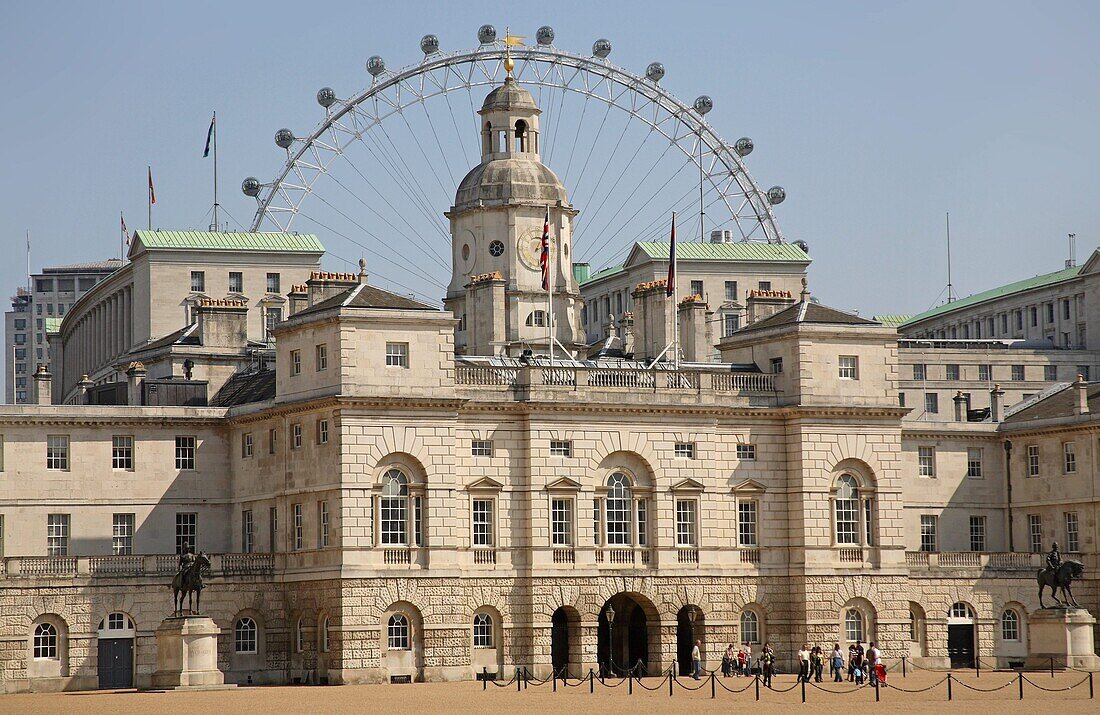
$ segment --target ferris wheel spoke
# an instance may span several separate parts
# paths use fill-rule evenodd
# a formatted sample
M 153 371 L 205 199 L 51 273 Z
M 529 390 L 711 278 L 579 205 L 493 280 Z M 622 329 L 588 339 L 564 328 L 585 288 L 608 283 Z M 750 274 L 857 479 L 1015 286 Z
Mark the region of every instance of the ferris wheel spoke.
M 626 164 L 620 171 L 620 175 L 624 174 L 630 167 L 641 151 L 652 132 L 650 129 L 650 132 L 643 136 L 642 140 L 629 159 Z M 592 213 L 593 217 L 598 216 L 600 211 L 619 184 L 619 182 L 610 182 L 610 185 L 596 208 Z M 582 227 L 577 237 L 579 241 L 588 225 L 592 225 L 591 222 Z M 597 183 L 597 187 L 601 185 L 602 181 Z
M 373 132 L 370 137 L 375 144 L 376 151 L 366 141 L 366 134 L 361 140 L 394 182 L 403 188 L 407 197 L 412 201 L 413 205 L 432 226 L 439 231 L 441 236 L 445 239 L 447 238 L 446 232 L 434 221 L 434 217 L 426 197 L 422 194 L 417 186 L 402 174 L 401 170 L 389 154 L 389 150 Z
M 594 137 L 585 155 L 585 160 L 576 181 L 576 187 L 581 186 L 587 169 L 605 125 L 608 117 L 612 108 L 612 104 L 608 104 Z M 566 179 L 566 185 L 569 185 Z

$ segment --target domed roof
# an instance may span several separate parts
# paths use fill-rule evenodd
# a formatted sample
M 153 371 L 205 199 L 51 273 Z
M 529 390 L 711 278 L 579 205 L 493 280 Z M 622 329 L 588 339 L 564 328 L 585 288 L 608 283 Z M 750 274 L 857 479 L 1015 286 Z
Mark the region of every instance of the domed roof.
M 510 75 L 502 85 L 492 90 L 485 98 L 481 112 L 497 110 L 510 110 L 519 109 L 539 112 L 538 107 L 531 93 L 519 85 Z
M 568 203 L 565 187 L 553 171 L 537 160 L 524 158 L 512 157 L 489 161 L 474 167 L 463 179 L 456 192 L 455 209 L 459 210 L 480 204 L 499 205 L 512 200 L 542 204 Z

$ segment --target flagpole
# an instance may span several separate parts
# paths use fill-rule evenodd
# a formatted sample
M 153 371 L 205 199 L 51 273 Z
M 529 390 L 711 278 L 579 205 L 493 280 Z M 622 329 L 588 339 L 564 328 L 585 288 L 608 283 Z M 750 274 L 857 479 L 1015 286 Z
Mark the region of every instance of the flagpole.
M 151 231 L 152 194 L 151 165 L 147 165 L 148 186 L 147 187 L 147 203 L 148 221 L 147 228 Z
M 554 329 L 554 314 L 552 301 L 553 283 L 553 262 L 552 242 L 549 236 L 549 229 L 547 241 L 548 245 L 547 251 L 548 271 L 547 289 L 549 338 L 548 344 L 550 359 L 550 367 L 554 368 L 554 342 L 555 338 Z M 546 225 L 549 226 L 550 215 L 549 206 L 547 206 L 546 213 Z
M 123 214 L 120 210 L 120 260 L 124 261 L 125 255 L 124 249 L 125 235 L 125 226 Z
M 219 205 L 218 200 L 218 171 L 217 148 L 217 138 L 216 111 L 214 111 L 212 120 L 213 136 L 213 144 L 212 148 L 213 154 L 213 169 L 214 191 L 213 218 L 214 230 L 219 231 L 218 212 Z
M 673 279 L 670 288 L 672 292 L 672 308 L 674 320 L 673 349 L 674 353 L 673 362 L 675 370 L 679 370 L 679 341 L 678 316 L 678 308 L 676 286 L 676 282 L 678 278 L 677 264 L 678 264 L 676 251 L 672 249 L 672 273 Z M 675 228 L 676 214 L 674 210 L 672 217 L 672 241 L 675 242 Z

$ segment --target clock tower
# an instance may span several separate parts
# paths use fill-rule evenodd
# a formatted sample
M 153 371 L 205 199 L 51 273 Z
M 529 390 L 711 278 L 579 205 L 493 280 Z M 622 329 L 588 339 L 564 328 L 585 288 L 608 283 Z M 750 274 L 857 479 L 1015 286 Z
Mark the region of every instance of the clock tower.
M 452 238 L 452 277 L 444 304 L 459 319 L 455 343 L 458 354 L 520 356 L 524 350 L 547 355 L 551 309 L 556 341 L 555 358 L 576 357 L 584 351 L 584 333 L 579 321 L 582 302 L 572 268 L 572 222 L 577 213 L 570 205 L 562 181 L 540 161 L 539 109 L 532 96 L 509 75 L 503 84 L 487 94 L 480 112 L 482 162 L 467 174 L 458 187 L 454 206 L 447 212 Z M 552 306 L 542 285 L 541 240 L 547 209 L 550 217 L 550 251 L 552 287 Z

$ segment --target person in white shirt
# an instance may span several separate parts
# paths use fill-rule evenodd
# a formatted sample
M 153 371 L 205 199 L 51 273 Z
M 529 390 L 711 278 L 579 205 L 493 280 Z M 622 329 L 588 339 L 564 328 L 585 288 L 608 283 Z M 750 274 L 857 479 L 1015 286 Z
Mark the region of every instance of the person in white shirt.
M 752 650 L 749 643 L 745 642 L 743 649 L 745 653 L 745 659 L 744 676 L 751 676 L 752 670 Z
M 804 643 L 801 650 L 798 651 L 799 671 L 799 677 L 805 682 L 809 682 L 810 662 L 809 645 Z
M 702 668 L 701 657 L 701 641 L 697 640 L 692 650 L 691 656 L 693 661 L 692 676 L 694 679 L 699 680 Z

